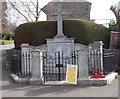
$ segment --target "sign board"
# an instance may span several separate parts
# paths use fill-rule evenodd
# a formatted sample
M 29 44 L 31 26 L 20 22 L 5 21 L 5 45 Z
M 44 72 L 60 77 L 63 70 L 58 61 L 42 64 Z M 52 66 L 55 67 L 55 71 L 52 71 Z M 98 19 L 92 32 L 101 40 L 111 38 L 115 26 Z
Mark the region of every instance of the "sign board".
M 72 84 L 77 84 L 77 68 L 78 66 L 77 65 L 67 64 L 67 68 L 66 77 L 66 82 Z

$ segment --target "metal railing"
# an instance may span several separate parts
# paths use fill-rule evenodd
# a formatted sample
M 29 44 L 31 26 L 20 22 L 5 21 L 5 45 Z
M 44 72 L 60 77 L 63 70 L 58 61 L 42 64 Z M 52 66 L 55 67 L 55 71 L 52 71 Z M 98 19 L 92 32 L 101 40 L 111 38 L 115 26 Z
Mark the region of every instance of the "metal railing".
M 104 70 L 104 74 L 107 74 L 111 72 L 116 70 L 118 67 L 118 57 L 117 50 L 111 49 L 104 49 L 103 52 L 103 60 L 104 66 L 103 64 Z
M 88 66 L 89 76 L 92 75 L 94 75 L 96 73 L 103 73 L 103 68 L 101 67 L 102 63 L 101 61 L 103 60 L 101 59 L 102 55 L 99 50 L 93 50 L 89 52 L 88 55 Z
M 30 53 L 22 53 L 22 55 L 20 50 L 12 50 L 11 53 L 12 51 L 11 60 L 11 72 L 19 76 L 20 77 L 27 77 L 31 76 L 30 63 L 29 65 L 30 61 Z M 24 67 L 23 69 L 22 67 L 22 62 Z
M 46 55 L 48 54 L 45 52 L 43 54 L 43 71 L 44 79 L 45 83 L 47 81 L 60 81 L 65 80 L 66 76 L 67 64 L 73 64 L 77 65 L 78 64 L 78 60 L 77 53 L 73 52 L 71 56 L 69 57 L 64 57 L 64 53 L 63 52 L 59 52 L 55 53 L 56 54 L 52 57 Z M 78 72 L 79 74 L 79 70 L 78 68 Z

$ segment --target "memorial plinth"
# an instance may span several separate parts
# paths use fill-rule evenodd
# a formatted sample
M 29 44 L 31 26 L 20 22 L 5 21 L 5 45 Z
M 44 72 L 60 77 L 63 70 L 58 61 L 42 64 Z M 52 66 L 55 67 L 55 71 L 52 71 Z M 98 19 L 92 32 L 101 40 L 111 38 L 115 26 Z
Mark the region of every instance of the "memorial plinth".
M 74 51 L 74 38 L 65 38 L 67 37 L 63 38 L 65 37 L 61 38 L 56 37 L 52 39 L 47 39 L 47 54 L 50 56 L 54 56 L 55 54 L 55 53 L 59 52 L 63 52 L 63 56 L 66 57 L 70 57 L 72 52 Z
M 62 14 L 63 16 L 62 11 L 62 4 L 60 1 L 57 5 L 57 12 L 53 14 L 51 14 L 57 16 L 57 35 L 55 37 L 51 39 L 47 39 L 47 55 L 50 56 L 55 56 L 55 53 L 59 52 L 63 52 L 63 56 L 66 57 L 70 57 L 72 52 L 74 51 L 74 38 L 68 38 L 63 34 L 62 19 Z

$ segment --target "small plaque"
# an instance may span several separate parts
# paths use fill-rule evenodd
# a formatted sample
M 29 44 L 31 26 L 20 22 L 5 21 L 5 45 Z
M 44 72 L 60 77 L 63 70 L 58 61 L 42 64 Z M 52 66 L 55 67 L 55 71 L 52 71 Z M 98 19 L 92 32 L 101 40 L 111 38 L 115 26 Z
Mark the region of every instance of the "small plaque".
M 56 67 L 63 67 L 63 64 L 56 64 Z
M 77 84 L 77 68 L 78 66 L 77 65 L 67 64 L 67 68 L 66 77 L 66 82 L 72 84 Z

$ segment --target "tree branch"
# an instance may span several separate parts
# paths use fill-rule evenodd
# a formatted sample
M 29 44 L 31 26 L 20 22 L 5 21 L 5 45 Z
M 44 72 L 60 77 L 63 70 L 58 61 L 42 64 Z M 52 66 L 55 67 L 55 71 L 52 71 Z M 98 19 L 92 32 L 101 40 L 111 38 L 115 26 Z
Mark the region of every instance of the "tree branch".
M 34 13 L 30 8 L 28 2 L 26 2 L 26 6 L 27 8 L 34 17 L 36 17 Z
M 27 0 L 23 2 L 22 0 L 19 0 L 19 2 L 15 4 L 15 3 L 10 0 L 8 0 L 9 3 L 15 11 L 16 11 L 25 18 L 26 21 L 34 21 L 32 20 L 37 21 L 38 21 L 38 18 L 39 20 L 41 10 L 39 6 L 39 0 L 33 0 L 35 1 L 31 0 L 27 1 Z
M 111 6 L 110 10 L 114 13 L 116 18 L 117 18 L 118 14 L 117 10 L 116 12 L 116 7 L 115 6 Z
M 15 10 L 27 20 L 25 21 L 29 21 L 29 20 L 20 10 L 16 7 L 15 6 L 10 0 L 8 0 L 8 1 Z

